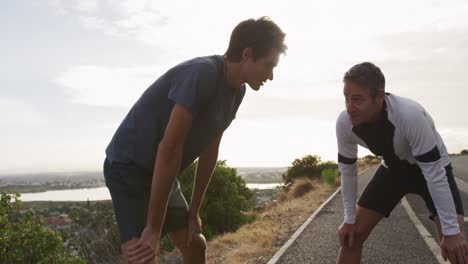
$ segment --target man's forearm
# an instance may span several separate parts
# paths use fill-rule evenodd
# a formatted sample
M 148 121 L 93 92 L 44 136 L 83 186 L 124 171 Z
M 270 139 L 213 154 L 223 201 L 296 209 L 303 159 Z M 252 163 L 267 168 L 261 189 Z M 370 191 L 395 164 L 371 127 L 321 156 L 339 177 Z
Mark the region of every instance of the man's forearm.
M 180 165 L 182 153 L 182 149 L 172 149 L 160 147 L 157 154 L 153 176 L 150 199 L 148 210 L 146 227 L 151 229 L 155 232 L 160 234 L 164 222 L 167 205 L 172 188 L 177 174 L 180 168 Z
M 354 224 L 356 221 L 356 210 L 357 188 L 357 167 L 355 164 L 351 165 L 347 165 L 339 163 L 340 170 L 341 174 L 342 184 L 342 192 L 344 208 L 344 222 L 350 224 Z
M 200 209 L 203 198 L 217 162 L 218 154 L 218 146 L 216 146 L 201 155 L 199 159 L 196 171 L 192 195 L 190 210 L 192 214 L 198 214 Z
M 458 224 L 458 219 L 455 205 L 445 171 L 443 166 L 436 164 L 441 162 L 440 161 L 433 163 L 425 163 L 417 162 L 422 171 L 427 182 L 427 186 L 437 211 L 442 227 L 442 233 L 445 235 L 454 235 L 460 233 L 460 228 Z

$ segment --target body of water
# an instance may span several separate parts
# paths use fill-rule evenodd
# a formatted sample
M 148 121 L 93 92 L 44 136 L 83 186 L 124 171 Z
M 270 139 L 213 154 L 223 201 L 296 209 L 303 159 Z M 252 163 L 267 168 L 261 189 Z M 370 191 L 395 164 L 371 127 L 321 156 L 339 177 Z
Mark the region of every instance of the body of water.
M 85 201 L 110 200 L 111 198 L 107 187 L 99 187 L 97 188 L 71 189 L 67 190 L 60 190 L 50 191 L 35 193 L 21 193 L 21 201 Z M 248 189 L 272 189 L 283 184 L 279 183 L 271 183 L 253 184 L 247 184 Z

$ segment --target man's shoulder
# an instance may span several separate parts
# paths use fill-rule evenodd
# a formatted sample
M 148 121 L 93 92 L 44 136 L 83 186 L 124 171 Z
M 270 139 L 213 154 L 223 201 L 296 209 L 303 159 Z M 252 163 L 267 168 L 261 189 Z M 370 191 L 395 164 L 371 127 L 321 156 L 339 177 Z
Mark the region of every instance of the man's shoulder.
M 348 114 L 346 110 L 343 110 L 338 116 L 336 123 L 336 134 L 339 141 L 352 139 L 353 137 L 354 132 L 352 131 L 353 127 L 353 126 L 349 118 Z
M 347 112 L 348 111 L 344 110 L 340 112 L 337 118 L 336 123 L 337 127 L 343 127 L 352 128 L 352 125 Z
M 175 67 L 172 69 L 178 73 L 196 72 L 203 76 L 208 77 L 212 77 L 210 76 L 216 77 L 219 71 L 220 67 L 219 63 L 220 63 L 220 55 L 213 55 L 209 56 L 198 57 L 185 61 L 175 66 Z
M 414 124 L 414 122 L 421 119 L 421 118 L 425 118 L 426 114 L 425 110 L 419 103 L 412 99 L 391 94 L 386 96 L 386 101 L 389 113 L 391 115 L 392 119 L 397 120 L 403 124 L 408 125 Z
M 414 100 L 409 98 L 396 95 L 392 94 L 387 94 L 386 97 L 386 102 L 390 104 L 394 109 L 414 110 L 421 108 L 420 104 Z

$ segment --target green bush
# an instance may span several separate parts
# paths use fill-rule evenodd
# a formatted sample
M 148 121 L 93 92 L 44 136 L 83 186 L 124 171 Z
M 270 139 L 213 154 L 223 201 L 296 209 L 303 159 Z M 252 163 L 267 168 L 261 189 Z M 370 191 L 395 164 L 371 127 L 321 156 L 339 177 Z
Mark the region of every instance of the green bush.
M 331 161 L 322 162 L 319 156 L 315 155 L 307 155 L 299 159 L 295 159 L 292 164 L 282 176 L 285 183 L 286 189 L 293 183 L 295 179 L 304 177 L 312 179 L 321 179 L 321 174 L 323 170 L 328 169 L 333 169 L 333 170 L 337 168 L 337 164 Z
M 464 149 L 466 150 L 462 150 L 460 154 L 465 155 L 467 155 L 468 154 L 468 150 Z
M 74 224 L 72 229 L 66 234 L 68 239 L 67 241 L 71 247 L 76 248 L 82 257 L 83 256 L 88 264 L 107 263 L 114 263 L 113 259 L 120 254 L 120 240 L 118 236 L 118 230 L 117 226 L 114 222 L 114 213 L 112 203 L 107 201 L 88 203 L 73 209 L 70 213 L 70 217 Z
M 254 220 L 253 217 L 243 213 L 253 208 L 252 200 L 253 192 L 248 189 L 243 179 L 237 175 L 236 169 L 228 167 L 225 161 L 218 161 L 218 162 L 201 206 L 200 215 L 203 225 L 203 233 L 208 240 L 218 234 L 237 230 L 241 226 Z M 193 183 L 197 162 L 194 162 L 186 169 L 182 173 L 178 178 L 181 184 L 181 189 L 189 204 L 191 198 Z
M 49 229 L 45 228 L 42 222 L 35 219 L 31 210 L 28 210 L 24 216 L 19 213 L 20 202 L 18 193 L 14 194 L 6 192 L 2 192 L 0 202 L 0 263 L 65 263 L 63 264 L 86 263 L 81 257 L 68 251 L 63 245 L 63 241 L 59 233 Z
M 338 173 L 336 169 L 326 168 L 328 169 L 323 170 L 321 176 L 323 182 L 330 186 L 334 186 L 337 178 L 339 174 Z

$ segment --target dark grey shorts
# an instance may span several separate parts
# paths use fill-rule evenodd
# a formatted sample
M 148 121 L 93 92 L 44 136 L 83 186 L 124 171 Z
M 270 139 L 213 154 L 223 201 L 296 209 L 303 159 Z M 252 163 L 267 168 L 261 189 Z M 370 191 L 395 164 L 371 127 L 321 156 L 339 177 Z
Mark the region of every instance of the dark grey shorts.
M 107 158 L 104 163 L 104 174 L 106 185 L 110 192 L 113 204 L 116 219 L 119 229 L 121 242 L 123 243 L 135 237 L 139 238 L 146 224 L 147 213 L 151 191 L 152 175 L 152 171 L 140 168 L 133 164 L 110 161 Z M 164 223 L 161 236 L 162 235 L 179 230 L 187 226 L 188 220 L 188 205 L 181 191 L 179 182 L 176 180 L 170 195 Z
M 388 217 L 393 209 L 406 194 L 410 193 L 417 194 L 423 198 L 430 213 L 430 219 L 437 215 L 435 206 L 428 189 L 426 180 L 418 166 L 412 166 L 402 171 L 394 171 L 381 165 L 373 177 L 367 185 L 359 198 L 358 205 L 362 207 L 376 211 Z M 451 164 L 444 168 L 456 209 L 457 214 L 464 215 L 463 207 L 458 188 L 454 179 Z

